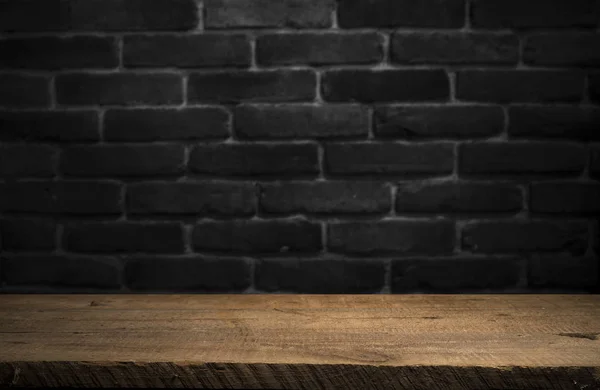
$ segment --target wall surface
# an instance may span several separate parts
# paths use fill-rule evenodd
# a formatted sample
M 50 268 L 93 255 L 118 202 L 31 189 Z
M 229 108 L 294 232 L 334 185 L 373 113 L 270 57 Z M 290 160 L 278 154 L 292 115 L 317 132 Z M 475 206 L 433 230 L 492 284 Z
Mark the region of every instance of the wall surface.
M 0 0 L 0 233 L 1 239 L 0 292 L 266 292 L 347 293 L 593 291 L 598 288 L 600 181 L 600 1 L 593 0 L 56 0 Z

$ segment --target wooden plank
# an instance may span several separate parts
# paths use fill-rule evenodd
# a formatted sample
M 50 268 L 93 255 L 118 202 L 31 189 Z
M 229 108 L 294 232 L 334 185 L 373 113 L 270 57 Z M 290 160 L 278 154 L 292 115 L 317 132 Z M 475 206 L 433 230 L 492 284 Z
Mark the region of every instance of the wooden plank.
M 600 296 L 593 295 L 165 295 L 0 295 L 0 386 L 29 387 L 182 387 L 227 388 L 350 388 L 449 389 L 600 389 Z

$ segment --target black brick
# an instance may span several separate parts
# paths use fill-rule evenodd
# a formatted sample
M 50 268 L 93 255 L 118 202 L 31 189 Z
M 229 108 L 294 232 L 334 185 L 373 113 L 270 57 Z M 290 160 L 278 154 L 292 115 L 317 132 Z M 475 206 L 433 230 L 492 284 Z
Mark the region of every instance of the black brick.
M 582 213 L 587 214 L 596 213 L 600 213 L 600 183 L 592 182 L 588 183 L 550 182 L 545 183 L 535 183 L 531 185 L 530 194 L 530 210 L 533 212 L 558 214 L 569 213 Z
M 385 267 L 383 261 L 373 260 L 364 260 L 354 259 L 350 260 L 330 259 L 301 259 L 286 258 L 282 259 L 263 259 L 256 264 L 256 289 L 268 292 L 286 292 L 319 294 L 336 293 L 378 293 L 382 288 L 384 283 Z
M 461 145 L 459 152 L 459 169 L 461 174 L 474 175 L 551 175 L 560 176 L 577 174 L 582 171 L 586 163 L 585 149 L 581 145 L 544 142 L 525 142 L 491 143 L 482 142 Z
M 465 14 L 464 0 L 372 0 L 368 1 L 362 0 L 343 0 L 339 2 L 338 17 L 341 28 L 384 27 L 404 27 L 455 28 L 464 26 Z
M 588 228 L 586 223 L 582 222 L 550 221 L 529 221 L 525 222 L 513 221 L 509 222 L 487 222 L 473 223 L 466 226 L 462 233 L 462 243 L 463 249 L 481 253 L 511 253 L 534 252 L 561 252 L 566 251 L 576 255 L 584 255 L 588 245 Z
M 537 256 L 529 260 L 529 283 L 530 287 L 543 288 L 572 288 L 580 290 L 597 286 L 599 281 L 598 260 L 592 256 L 579 258 L 566 255 L 547 255 L 543 256 Z
M 61 155 L 60 169 L 66 176 L 87 177 L 119 177 L 142 176 L 177 176 L 182 174 L 184 170 L 184 147 L 180 145 L 155 145 L 131 146 L 121 145 L 103 146 L 79 146 L 66 148 Z
M 321 236 L 321 228 L 320 224 L 299 220 L 270 220 L 250 221 L 240 220 L 238 221 L 215 221 L 201 222 L 195 226 L 192 237 L 192 241 L 196 251 L 208 251 L 246 253 L 317 252 L 322 249 Z
M 506 34 L 446 32 L 412 33 L 396 33 L 391 36 L 391 58 L 393 62 L 411 64 L 516 64 L 518 59 L 519 40 L 514 34 Z
M 371 64 L 380 62 L 383 58 L 383 37 L 376 33 L 339 34 L 335 33 L 304 33 L 300 34 L 274 34 L 260 36 L 257 40 L 256 48 L 257 62 L 262 65 L 292 65 L 301 64 L 322 65 L 345 64 Z
M 146 104 L 150 105 L 173 104 L 181 104 L 183 97 L 183 85 L 180 75 L 167 73 L 145 74 L 126 73 L 106 74 L 68 74 L 56 76 L 56 87 L 57 99 L 60 104 L 73 105 L 125 105 Z
M 0 106 L 15 108 L 34 107 L 44 107 L 49 106 L 50 102 L 49 81 L 48 77 L 44 76 L 40 76 L 13 74 L 0 74 Z
M 261 195 L 260 202 L 262 210 L 269 213 L 315 213 L 319 214 L 338 213 L 387 213 L 391 206 L 391 189 L 384 184 L 375 182 L 336 182 L 291 182 L 267 184 L 261 185 Z
M 0 40 L 0 50 L 3 54 L 0 60 L 0 68 L 47 69 L 99 68 L 115 68 L 118 64 L 116 39 L 107 37 L 76 36 L 67 38 L 51 37 Z
M 0 141 L 45 141 L 68 142 L 82 142 L 95 141 L 99 140 L 99 130 L 98 117 L 95 112 L 87 111 L 59 111 L 37 112 L 32 111 L 22 112 L 0 112 Z
M 429 292 L 433 293 L 600 290 L 600 105 L 600 1 L 592 0 L 119 0 L 0 0 L 0 201 L 0 291 L 25 292 L 121 290 L 144 292 L 248 292 L 337 293 Z
M 600 146 L 596 146 L 591 148 L 590 171 L 591 176 L 596 178 L 600 178 Z
M 240 292 L 246 289 L 250 283 L 250 268 L 248 260 L 236 258 L 216 258 L 195 256 L 191 257 L 137 257 L 129 259 L 126 264 L 124 272 L 126 285 L 131 289 L 137 291 L 164 291 L 168 292 L 179 291 L 214 292 Z
M 594 27 L 598 24 L 599 6 L 597 0 L 529 0 L 525 2 L 518 0 L 475 0 L 472 5 L 471 16 L 471 22 L 474 27 L 496 28 L 540 28 L 563 27 L 567 28 L 584 27 Z
M 2 250 L 11 251 L 22 251 L 53 250 L 56 244 L 55 232 L 57 226 L 53 220 L 26 218 L 12 218 L 10 219 L 4 219 L 0 220 L 0 236 L 2 240 Z
M 430 101 L 444 101 L 449 99 L 449 79 L 444 70 L 335 70 L 325 72 L 322 77 L 322 94 L 324 100 L 335 102 L 383 102 Z
M 316 76 L 314 72 L 309 70 L 278 70 L 274 71 L 242 71 L 199 73 L 192 73 L 188 80 L 188 99 L 192 102 L 212 102 L 229 103 L 252 102 L 279 102 L 312 101 L 316 94 Z
M 400 213 L 405 212 L 466 213 L 507 212 L 519 212 L 522 207 L 522 197 L 521 190 L 514 185 L 509 184 L 483 183 L 472 183 L 462 182 L 460 183 L 412 183 L 399 185 L 396 194 L 396 211 Z
M 590 99 L 595 102 L 600 102 L 600 73 L 594 73 L 589 75 L 589 86 L 588 84 L 589 95 Z
M 392 261 L 392 293 L 427 293 L 431 292 L 446 293 L 459 293 L 471 291 L 476 292 L 503 292 L 503 289 L 515 288 L 519 283 L 524 267 L 519 259 L 513 258 L 449 258 L 445 259 L 425 258 L 415 258 Z
M 169 109 L 112 109 L 107 111 L 104 118 L 104 136 L 107 141 L 123 142 L 177 140 L 192 140 L 223 139 L 229 137 L 229 113 L 222 108 L 212 107 L 203 107 L 201 108 Z
M 456 97 L 461 100 L 505 103 L 524 102 L 578 102 L 582 100 L 584 87 L 584 74 L 576 71 L 544 71 L 522 70 L 467 70 L 457 72 L 457 84 Z
M 181 67 L 185 68 L 198 67 L 249 67 L 251 59 L 250 41 L 246 35 L 236 34 L 224 35 L 209 34 L 205 35 L 174 36 L 169 35 L 161 36 L 139 36 L 125 37 L 123 51 L 124 65 L 128 67 Z
M 422 175 L 443 175 L 453 173 L 454 155 L 453 146 L 447 143 L 439 144 L 428 144 L 412 145 L 385 143 L 344 143 L 342 144 L 330 144 L 325 147 L 325 168 L 328 173 L 335 175 L 354 175 L 377 174 L 405 176 Z
M 246 139 L 281 139 L 288 138 L 301 139 L 359 137 L 367 137 L 369 126 L 369 114 L 367 108 L 357 105 L 328 105 L 324 106 L 285 104 L 287 105 L 245 105 L 237 107 L 235 111 L 235 132 L 238 137 Z
M 509 107 L 509 134 L 514 137 L 545 138 L 553 138 L 581 140 L 600 140 L 600 108 L 592 107 L 562 106 L 522 106 L 522 107 Z
M 195 29 L 198 24 L 198 14 L 195 0 L 154 0 L 150 1 L 144 0 L 70 0 L 71 28 L 75 30 L 94 31 L 171 31 Z
M 4 0 L 0 2 L 0 31 L 9 32 L 34 32 L 57 31 L 63 31 L 69 28 L 69 0 Z
M 206 215 L 252 215 L 255 211 L 256 188 L 252 185 L 244 183 L 226 182 L 163 183 L 143 183 L 133 184 L 128 187 L 128 211 L 134 214 L 183 214 Z
M 490 137 L 501 132 L 504 125 L 504 115 L 501 107 L 485 106 L 382 106 L 377 108 L 374 114 L 374 131 L 376 136 L 410 139 L 453 138 L 453 139 Z
M 70 224 L 64 227 L 63 237 L 65 246 L 69 251 L 78 252 L 103 253 L 144 252 L 153 253 L 183 253 L 183 228 L 177 223 L 154 223 L 148 224 L 132 222 L 93 223 Z
M 310 144 L 223 144 L 219 145 L 199 145 L 192 150 L 189 163 L 191 171 L 201 174 L 216 176 L 220 175 L 229 176 L 252 176 L 259 175 L 270 176 L 274 175 L 297 176 L 316 175 L 319 171 L 317 146 Z
M 3 272 L 7 285 L 25 285 L 53 287 L 116 289 L 120 287 L 120 262 L 117 258 L 71 256 L 51 255 L 23 255 L 21 256 L 11 256 L 4 259 Z
M 266 0 L 208 0 L 204 2 L 206 28 L 249 28 L 266 27 L 315 28 L 329 27 L 332 23 L 331 16 L 335 2 L 334 0 L 280 0 L 276 1 Z
M 0 146 L 0 177 L 51 177 L 55 175 L 54 163 L 57 153 L 54 147 L 39 145 L 27 145 L 19 144 L 17 145 L 6 145 Z
M 0 210 L 6 212 L 26 212 L 57 213 L 71 215 L 121 214 L 120 197 L 121 186 L 114 182 L 71 181 L 66 182 L 36 181 L 32 182 L 0 183 Z
M 525 63 L 536 65 L 561 66 L 600 66 L 600 34 L 592 33 L 545 33 L 531 36 L 525 41 L 523 58 Z
M 454 222 L 445 220 L 429 221 L 396 221 L 391 220 L 375 222 L 342 222 L 329 224 L 328 248 L 332 252 L 362 254 L 369 254 L 373 255 L 394 253 L 403 254 L 451 254 L 454 248 L 455 234 Z

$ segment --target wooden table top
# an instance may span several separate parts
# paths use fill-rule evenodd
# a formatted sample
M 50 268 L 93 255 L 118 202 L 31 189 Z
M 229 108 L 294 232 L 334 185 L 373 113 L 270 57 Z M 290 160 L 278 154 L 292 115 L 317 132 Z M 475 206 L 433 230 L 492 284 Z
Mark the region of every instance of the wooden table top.
M 549 388 L 600 389 L 600 295 L 162 295 L 0 295 L 0 386 L 157 387 L 268 388 L 409 388 L 422 389 Z

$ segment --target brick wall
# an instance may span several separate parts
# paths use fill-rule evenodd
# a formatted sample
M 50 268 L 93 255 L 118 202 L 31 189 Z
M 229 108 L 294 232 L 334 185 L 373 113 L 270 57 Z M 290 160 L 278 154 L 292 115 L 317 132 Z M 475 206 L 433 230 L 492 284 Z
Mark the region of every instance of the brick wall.
M 468 292 L 593 291 L 598 285 L 600 186 L 600 1 L 592 0 L 0 0 L 0 181 L 1 292 L 89 291 L 126 292 Z

